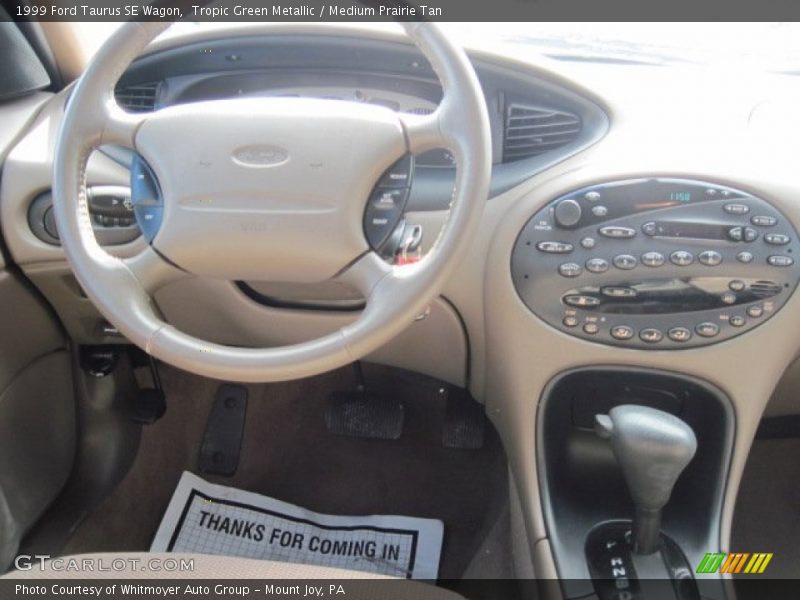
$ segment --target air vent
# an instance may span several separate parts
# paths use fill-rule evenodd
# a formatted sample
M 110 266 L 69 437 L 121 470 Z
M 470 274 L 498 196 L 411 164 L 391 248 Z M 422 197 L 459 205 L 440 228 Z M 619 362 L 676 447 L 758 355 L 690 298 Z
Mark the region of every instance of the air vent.
M 503 152 L 503 162 L 510 162 L 539 155 L 548 152 L 575 141 L 580 133 L 582 128 L 581 118 L 575 114 L 545 108 L 519 104 L 510 104 L 507 108 Z
M 118 87 L 115 91 L 115 96 L 119 105 L 126 110 L 132 112 L 150 112 L 154 110 L 159 86 L 158 82 L 134 85 L 130 85 Z

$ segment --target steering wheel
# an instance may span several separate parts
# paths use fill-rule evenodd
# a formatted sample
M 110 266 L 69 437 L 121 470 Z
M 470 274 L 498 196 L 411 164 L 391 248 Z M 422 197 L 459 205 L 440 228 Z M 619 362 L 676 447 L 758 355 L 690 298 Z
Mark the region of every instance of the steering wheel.
M 483 213 L 491 171 L 491 137 L 486 105 L 478 79 L 464 51 L 451 43 L 438 26 L 428 22 L 404 23 L 405 31 L 433 66 L 445 92 L 437 109 L 431 115 L 410 115 L 363 103 L 297 98 L 241 98 L 184 104 L 149 113 L 127 113 L 115 103 L 114 85 L 130 63 L 169 23 L 128 23 L 121 27 L 96 54 L 68 100 L 55 152 L 54 183 L 54 214 L 65 254 L 81 286 L 100 312 L 130 340 L 162 361 L 206 377 L 246 382 L 280 381 L 314 375 L 360 359 L 398 335 L 434 299 L 465 254 Z M 157 289 L 182 277 L 311 282 L 335 279 L 356 287 L 367 301 L 356 321 L 319 339 L 284 347 L 246 348 L 219 345 L 181 332 L 163 320 L 151 296 Z M 382 173 L 404 155 L 436 148 L 449 148 L 456 160 L 456 178 L 450 213 L 437 241 L 420 262 L 392 267 L 370 249 L 361 226 L 367 199 Z M 94 237 L 87 204 L 86 165 L 90 152 L 104 143 L 131 147 L 148 166 L 162 199 L 150 212 L 159 216 L 160 226 L 144 251 L 124 260 L 105 253 Z

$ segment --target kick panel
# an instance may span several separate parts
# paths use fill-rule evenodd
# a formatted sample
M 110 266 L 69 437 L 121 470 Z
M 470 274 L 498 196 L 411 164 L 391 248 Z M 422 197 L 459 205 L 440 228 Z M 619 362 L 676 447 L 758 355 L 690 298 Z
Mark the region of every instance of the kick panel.
M 797 231 L 779 211 L 764 200 L 737 189 L 698 181 L 668 178 L 647 178 L 600 184 L 583 188 L 555 199 L 526 223 L 515 244 L 511 264 L 513 282 L 523 302 L 538 316 L 565 333 L 600 343 L 651 349 L 677 349 L 711 344 L 742 334 L 770 318 L 781 308 L 797 285 L 800 272 L 795 258 L 800 250 Z

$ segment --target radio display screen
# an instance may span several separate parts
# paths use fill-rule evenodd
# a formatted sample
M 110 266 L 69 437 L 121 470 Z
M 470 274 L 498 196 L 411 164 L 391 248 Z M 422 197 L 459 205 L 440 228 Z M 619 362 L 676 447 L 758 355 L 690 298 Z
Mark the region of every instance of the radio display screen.
M 675 238 L 682 238 L 712 240 L 726 240 L 729 226 L 718 224 L 698 222 L 670 221 L 657 221 L 655 224 L 655 236 Z

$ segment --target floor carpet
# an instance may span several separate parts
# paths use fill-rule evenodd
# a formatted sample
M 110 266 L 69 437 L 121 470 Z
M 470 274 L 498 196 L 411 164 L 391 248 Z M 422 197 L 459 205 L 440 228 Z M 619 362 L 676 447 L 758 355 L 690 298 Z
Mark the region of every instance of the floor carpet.
M 406 424 L 403 436 L 398 441 L 377 441 L 331 436 L 324 426 L 324 411 L 330 391 L 353 388 L 353 370 L 344 369 L 313 378 L 285 383 L 250 386 L 246 424 L 239 468 L 233 477 L 203 476 L 211 481 L 263 494 L 329 514 L 396 514 L 443 519 L 446 527 L 440 573 L 441 578 L 461 577 L 485 536 L 496 521 L 494 512 L 504 507 L 507 490 L 507 464 L 498 436 L 489 426 L 485 446 L 480 450 L 460 450 L 443 448 L 440 441 L 445 406 L 438 382 L 405 372 L 370 365 L 365 374 L 370 391 L 401 398 L 406 402 Z M 168 404 L 166 416 L 144 430 L 141 447 L 133 468 L 112 494 L 75 530 L 62 554 L 147 549 L 183 470 L 197 472 L 199 449 L 214 395 L 219 383 L 164 366 L 162 376 Z

